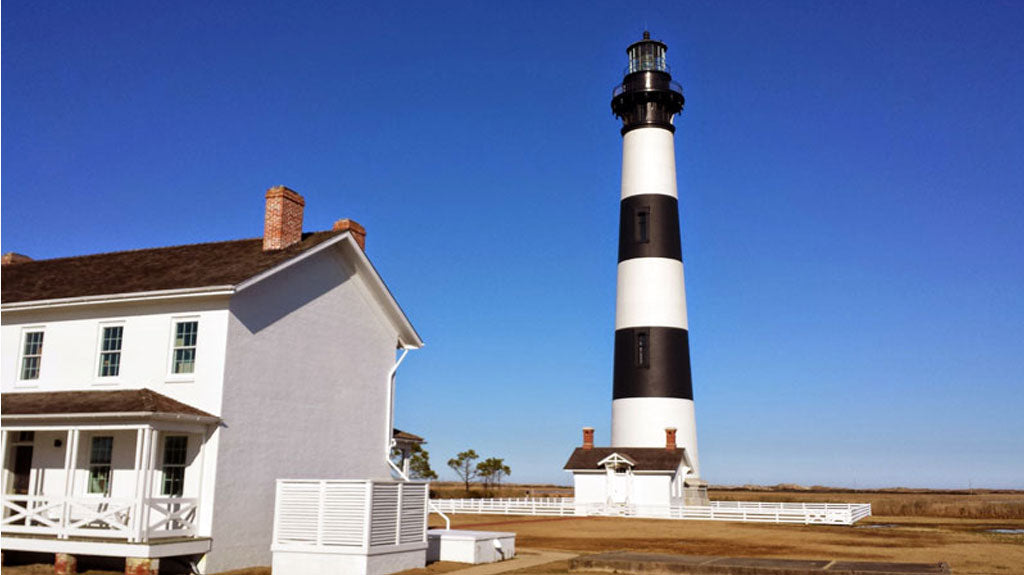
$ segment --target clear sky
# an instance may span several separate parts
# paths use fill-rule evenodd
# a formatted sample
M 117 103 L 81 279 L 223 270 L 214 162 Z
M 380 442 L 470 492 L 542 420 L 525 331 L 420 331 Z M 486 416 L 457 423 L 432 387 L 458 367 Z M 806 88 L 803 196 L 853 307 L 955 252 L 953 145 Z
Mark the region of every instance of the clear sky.
M 586 425 L 597 427 L 597 443 L 609 442 L 621 138 L 608 101 L 626 63 L 624 49 L 647 28 L 669 46 L 668 58 L 688 100 L 675 137 L 695 395 L 703 476 L 713 483 L 795 483 L 857 486 L 1024 487 L 1024 32 L 1024 2 L 871 1 L 419 2 L 101 2 L 8 0 L 2 12 L 2 249 L 38 258 L 261 236 L 264 190 L 284 184 L 305 195 L 307 230 L 327 229 L 336 218 L 351 217 L 368 227 L 368 253 L 426 341 L 399 369 L 397 426 L 427 437 L 435 469 L 453 479 L 443 462 L 463 448 L 506 459 L 515 481 L 569 482 L 561 468 Z

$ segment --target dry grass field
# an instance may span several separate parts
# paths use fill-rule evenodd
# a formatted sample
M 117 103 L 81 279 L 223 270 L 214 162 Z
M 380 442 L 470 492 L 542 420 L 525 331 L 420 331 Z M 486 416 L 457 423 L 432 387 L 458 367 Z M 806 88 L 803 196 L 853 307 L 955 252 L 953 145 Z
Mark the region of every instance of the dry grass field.
M 453 515 L 453 527 L 516 532 L 518 548 L 561 550 L 584 553 L 618 550 L 731 556 L 924 562 L 947 561 L 957 575 L 1024 574 L 1024 534 L 993 534 L 990 529 L 1024 529 L 1024 491 L 982 491 L 968 492 L 911 490 L 851 491 L 789 487 L 766 489 L 715 489 L 710 493 L 713 500 L 869 502 L 873 505 L 874 515 L 852 527 L 783 525 L 606 518 L 549 518 Z M 500 493 L 505 497 L 540 496 L 566 496 L 565 490 L 556 486 L 509 486 Z M 39 575 L 52 573 L 52 565 L 4 566 L 3 575 Z M 407 575 L 430 575 L 457 571 L 465 566 L 448 563 L 413 571 Z M 567 573 L 566 561 L 523 570 L 520 574 Z M 444 484 L 432 486 L 456 497 L 465 495 L 461 485 Z M 82 563 L 82 572 L 91 575 L 118 575 L 118 570 L 96 569 Z M 235 572 L 230 575 L 270 575 L 270 568 L 256 568 Z M 443 526 L 441 519 L 431 515 L 431 526 Z

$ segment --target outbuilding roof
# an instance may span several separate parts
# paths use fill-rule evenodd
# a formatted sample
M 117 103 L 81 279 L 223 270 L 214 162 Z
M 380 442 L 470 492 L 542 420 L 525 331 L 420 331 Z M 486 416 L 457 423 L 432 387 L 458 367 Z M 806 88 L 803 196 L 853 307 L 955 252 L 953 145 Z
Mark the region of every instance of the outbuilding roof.
M 264 251 L 262 238 L 193 244 L 21 262 L 3 266 L 0 299 L 5 304 L 9 303 L 104 295 L 219 286 L 232 286 L 268 270 L 344 232 L 337 231 L 303 233 L 302 240 L 287 248 L 275 251 Z
M 401 430 L 397 428 L 393 428 L 393 439 L 412 443 L 425 443 L 425 439 L 417 435 Z
M 149 389 L 134 389 L 130 390 L 104 390 L 15 393 L 4 393 L 0 413 L 3 417 L 34 416 L 66 416 L 107 414 L 130 415 L 153 415 L 188 416 L 192 418 L 218 420 L 216 416 Z
M 595 447 L 588 449 L 577 447 L 572 454 L 563 469 L 568 470 L 596 470 L 600 468 L 599 463 L 616 452 L 634 463 L 632 470 L 637 471 L 672 471 L 677 469 L 684 460 L 685 449 L 681 448 L 670 450 L 663 448 L 604 447 Z

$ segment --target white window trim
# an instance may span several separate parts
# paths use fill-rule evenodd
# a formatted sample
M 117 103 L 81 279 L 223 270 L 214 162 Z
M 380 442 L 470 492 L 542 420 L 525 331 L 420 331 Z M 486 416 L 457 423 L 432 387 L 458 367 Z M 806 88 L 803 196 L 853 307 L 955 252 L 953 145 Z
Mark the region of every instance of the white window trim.
M 113 492 L 114 466 L 114 458 L 116 434 L 105 431 L 98 431 L 88 436 L 87 449 L 85 455 L 84 473 L 85 479 L 85 483 L 84 488 L 81 494 L 89 498 L 104 498 L 111 497 Z M 110 474 L 108 480 L 106 492 L 101 493 L 89 491 L 91 478 L 92 462 L 92 444 L 94 439 L 99 437 L 111 437 L 111 451 Z
M 186 315 L 182 316 L 174 316 L 170 318 L 170 324 L 168 332 L 166 374 L 165 383 L 186 383 L 194 381 L 198 370 L 199 347 L 197 338 L 195 358 L 195 366 L 192 373 L 183 374 L 181 373 L 174 373 L 173 369 L 174 365 L 174 347 L 177 324 L 184 322 L 189 322 L 193 321 L 197 323 L 197 331 L 201 326 L 202 322 L 199 315 Z
M 124 320 L 100 321 L 97 328 L 97 338 L 95 349 L 95 360 L 93 370 L 93 385 L 97 386 L 114 385 L 120 384 L 122 380 L 122 374 L 124 366 L 124 341 L 126 329 Z M 100 368 L 102 355 L 103 337 L 104 328 L 121 326 L 123 329 L 122 334 L 121 361 L 119 365 L 119 371 L 117 376 L 100 376 Z
M 16 373 L 14 383 L 16 388 L 32 389 L 38 387 L 44 376 L 44 370 L 43 354 L 40 354 L 40 360 L 38 377 L 34 379 L 22 379 L 23 366 L 26 337 L 28 333 L 43 332 L 43 350 L 45 353 L 46 347 L 46 325 L 34 325 L 32 326 L 23 326 L 20 333 L 18 350 L 15 369 Z
M 160 447 L 161 452 L 160 457 L 159 478 L 159 483 L 155 491 L 158 492 L 160 497 L 184 497 L 186 482 L 185 477 L 190 466 L 188 461 L 193 443 L 191 439 L 191 435 L 187 433 L 167 432 L 163 437 Z M 167 495 L 163 493 L 163 489 L 166 478 L 166 469 L 168 465 L 166 462 L 166 452 L 167 438 L 171 437 L 184 437 L 186 442 L 185 457 L 185 463 L 181 464 L 172 464 L 173 467 L 180 467 L 182 470 L 182 495 Z

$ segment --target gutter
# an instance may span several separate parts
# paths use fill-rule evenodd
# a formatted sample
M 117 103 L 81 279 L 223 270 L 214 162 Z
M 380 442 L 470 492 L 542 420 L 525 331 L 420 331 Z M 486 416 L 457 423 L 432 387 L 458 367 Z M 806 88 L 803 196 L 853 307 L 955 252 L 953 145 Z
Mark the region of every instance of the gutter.
M 216 424 L 222 421 L 219 417 L 213 416 L 149 411 L 145 412 L 111 412 L 89 413 L 62 413 L 40 414 L 20 414 L 2 415 L 4 423 L 38 420 L 49 420 L 58 419 L 62 420 L 75 419 L 87 420 L 106 419 L 117 419 L 121 420 L 134 419 L 143 419 L 165 421 L 184 421 L 211 424 Z
M 393 437 L 394 421 L 394 392 L 396 372 L 408 353 L 410 348 L 403 346 L 401 355 L 389 371 L 388 375 L 387 392 L 387 398 L 386 403 L 388 411 L 386 435 L 385 459 L 389 466 L 405 481 L 409 481 L 409 477 L 390 460 L 390 453 L 396 442 Z
M 5 312 L 78 306 L 111 303 L 125 303 L 160 300 L 230 295 L 235 294 L 235 285 L 222 285 L 190 288 L 89 296 L 85 296 L 23 302 L 3 303 L 0 307 Z

